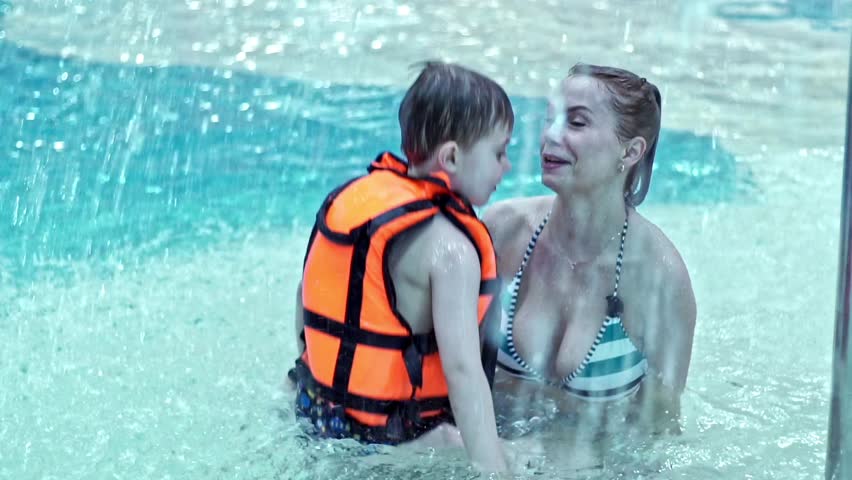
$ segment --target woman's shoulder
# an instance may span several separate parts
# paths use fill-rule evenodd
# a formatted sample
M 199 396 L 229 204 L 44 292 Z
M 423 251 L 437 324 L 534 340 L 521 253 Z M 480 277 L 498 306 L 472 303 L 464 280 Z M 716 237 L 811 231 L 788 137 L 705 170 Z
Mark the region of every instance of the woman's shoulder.
M 638 237 L 634 243 L 639 247 L 636 251 L 637 257 L 645 263 L 658 267 L 665 267 L 661 270 L 669 275 L 673 276 L 672 280 L 681 280 L 685 274 L 688 278 L 686 265 L 678 249 L 665 233 L 655 224 L 634 210 L 631 214 L 631 223 L 630 230 L 635 231 L 635 235 Z
M 534 228 L 533 224 L 537 224 L 550 207 L 554 197 L 550 196 L 522 197 L 503 200 L 488 206 L 482 216 L 482 220 L 488 228 L 496 244 L 500 243 L 522 233 Z
M 659 289 L 663 303 L 667 303 L 669 308 L 680 312 L 680 316 L 692 317 L 694 323 L 695 299 L 687 266 L 678 249 L 665 233 L 656 225 L 637 213 L 632 212 L 636 217 L 631 226 L 631 231 L 635 228 L 637 239 L 633 242 L 638 248 L 632 252 L 640 268 L 640 275 L 644 278 L 641 283 L 648 288 Z M 653 295 L 652 291 L 646 294 Z
M 516 271 L 522 260 L 524 249 L 536 227 L 550 208 L 553 201 L 554 196 L 539 196 L 508 199 L 489 205 L 483 215 L 483 220 L 490 232 L 498 259 L 498 271 L 502 277 L 508 278 Z

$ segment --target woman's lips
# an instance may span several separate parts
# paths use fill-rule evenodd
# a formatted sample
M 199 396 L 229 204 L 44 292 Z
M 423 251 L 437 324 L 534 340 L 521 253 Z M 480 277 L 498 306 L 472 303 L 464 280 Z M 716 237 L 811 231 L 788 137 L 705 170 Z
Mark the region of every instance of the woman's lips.
M 569 166 L 573 164 L 568 160 L 558 156 L 550 154 L 542 154 L 542 168 L 548 170 L 559 168 L 565 166 Z

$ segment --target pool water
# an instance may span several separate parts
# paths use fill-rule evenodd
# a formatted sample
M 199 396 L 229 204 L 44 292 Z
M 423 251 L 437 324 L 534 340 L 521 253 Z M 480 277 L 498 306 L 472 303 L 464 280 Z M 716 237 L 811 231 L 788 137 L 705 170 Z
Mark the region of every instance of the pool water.
M 517 118 L 510 154 L 514 167 L 494 198 L 545 193 L 538 181 L 536 156 L 547 91 L 576 60 L 617 64 L 643 73 L 660 86 L 664 96 L 663 127 L 651 192 L 641 211 L 660 226 L 680 249 L 692 275 L 699 311 L 692 366 L 684 403 L 684 436 L 657 442 L 653 456 L 641 442 L 616 447 L 604 471 L 585 474 L 592 478 L 822 478 L 825 458 L 849 36 L 849 1 L 820 9 L 812 2 L 703 2 L 607 1 L 569 9 L 558 2 L 459 2 L 437 7 L 425 2 L 340 2 L 210 1 L 60 2 L 1 2 L 0 78 L 0 280 L 0 370 L 0 476 L 14 478 L 472 478 L 459 451 L 381 450 L 370 455 L 350 442 L 309 442 L 292 419 L 292 394 L 282 379 L 295 353 L 292 328 L 295 287 L 314 210 L 328 189 L 363 170 L 380 150 L 399 151 L 395 109 L 411 77 L 410 62 L 438 55 L 463 62 L 495 76 L 508 87 Z M 577 478 L 555 454 L 535 457 L 521 474 L 541 478 Z M 559 444 L 558 431 L 540 441 Z

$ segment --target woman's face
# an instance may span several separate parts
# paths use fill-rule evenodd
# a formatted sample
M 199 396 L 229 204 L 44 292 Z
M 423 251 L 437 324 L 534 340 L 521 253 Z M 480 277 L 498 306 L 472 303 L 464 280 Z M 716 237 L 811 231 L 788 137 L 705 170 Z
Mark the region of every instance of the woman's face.
M 610 94 L 598 80 L 584 75 L 573 75 L 564 80 L 559 91 L 549 104 L 546 124 L 541 140 L 542 182 L 556 192 L 572 192 L 592 191 L 604 188 L 622 188 L 623 182 L 616 181 L 621 175 L 619 168 L 624 149 L 616 134 L 617 118 L 610 105 Z

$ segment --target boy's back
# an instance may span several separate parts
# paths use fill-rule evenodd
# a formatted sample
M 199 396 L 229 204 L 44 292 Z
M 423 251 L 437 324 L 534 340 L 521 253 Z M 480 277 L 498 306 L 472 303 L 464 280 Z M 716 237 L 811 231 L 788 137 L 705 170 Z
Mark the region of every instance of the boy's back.
M 462 263 L 476 278 L 471 279 L 477 286 L 479 281 L 479 265 L 474 247 L 461 231 L 444 216 L 439 214 L 425 224 L 401 235 L 390 249 L 389 256 L 389 270 L 396 292 L 396 306 L 403 319 L 407 321 L 413 333 L 427 333 L 435 328 L 433 317 L 433 279 L 452 266 L 453 261 Z

